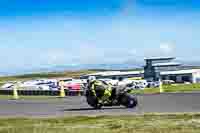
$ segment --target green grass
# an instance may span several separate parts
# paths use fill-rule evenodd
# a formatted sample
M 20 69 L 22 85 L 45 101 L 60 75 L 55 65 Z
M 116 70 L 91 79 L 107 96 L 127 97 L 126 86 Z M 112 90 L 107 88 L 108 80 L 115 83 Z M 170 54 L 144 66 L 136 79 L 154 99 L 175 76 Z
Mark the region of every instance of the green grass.
M 21 81 L 33 79 L 44 78 L 55 78 L 70 77 L 76 78 L 82 75 L 93 73 L 98 72 L 94 70 L 82 70 L 80 71 L 72 71 L 58 72 L 42 73 L 38 73 L 28 74 L 22 75 L 10 76 L 0 77 L 0 83 L 2 83 L 8 81 L 19 81 L 19 80 Z
M 86 117 L 81 116 L 77 117 L 53 118 L 49 119 L 42 118 L 38 119 L 24 118 L 4 118 L 0 119 L 0 133 L 200 133 L 200 114 L 144 114 L 146 115 L 124 116 L 108 116 Z
M 0 82 L 0 87 L 5 84 L 4 82 Z
M 91 69 L 87 70 L 71 71 L 58 72 L 54 72 L 40 73 L 36 73 L 20 75 L 12 76 L 6 76 L 0 77 L 0 84 L 1 86 L 4 82 L 9 81 L 22 81 L 35 79 L 42 78 L 61 78 L 68 77 L 77 78 L 81 76 L 82 75 L 94 73 L 98 72 L 107 71 L 119 71 L 119 70 L 100 69 Z M 134 69 L 123 69 L 125 70 L 121 69 L 120 71 L 133 71 L 143 70 L 141 69 L 138 68 Z
M 193 92 L 197 91 L 197 92 L 199 91 L 200 93 L 200 84 L 176 84 L 174 85 L 163 85 L 163 88 L 164 92 L 168 92 L 172 93 L 177 92 Z M 146 88 L 143 90 L 136 90 L 132 91 L 132 93 L 137 94 L 150 94 L 159 93 L 160 91 L 160 89 L 158 88 Z

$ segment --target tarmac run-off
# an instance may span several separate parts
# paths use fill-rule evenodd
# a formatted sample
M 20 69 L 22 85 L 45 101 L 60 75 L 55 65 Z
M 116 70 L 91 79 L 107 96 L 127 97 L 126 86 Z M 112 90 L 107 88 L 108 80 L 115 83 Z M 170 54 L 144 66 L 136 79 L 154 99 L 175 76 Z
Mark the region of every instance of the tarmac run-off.
M 138 95 L 139 104 L 136 108 L 132 109 L 127 109 L 122 106 L 118 107 L 119 106 L 111 107 L 106 107 L 100 110 L 95 110 L 88 106 L 85 100 L 85 97 L 79 96 L 68 97 L 62 98 L 55 98 L 39 100 L 38 99 L 34 100 L 25 100 L 21 99 L 17 100 L 0 100 L 0 117 L 58 117 L 67 116 L 96 115 L 129 115 L 149 113 L 175 113 L 196 112 L 200 112 L 200 93 L 177 93 L 171 94 L 162 94 L 142 95 Z

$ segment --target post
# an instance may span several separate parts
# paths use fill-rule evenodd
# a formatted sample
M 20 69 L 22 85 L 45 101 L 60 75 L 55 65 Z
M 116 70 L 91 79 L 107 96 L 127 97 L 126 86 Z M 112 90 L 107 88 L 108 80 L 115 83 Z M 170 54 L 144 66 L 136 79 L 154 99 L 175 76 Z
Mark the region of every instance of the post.
M 13 99 L 15 100 L 19 99 L 18 91 L 19 85 L 19 83 L 16 83 L 13 88 Z
M 81 93 L 83 88 L 82 83 L 79 87 L 78 93 L 78 97 L 79 96 L 83 95 Z
M 81 90 L 78 91 L 78 96 L 81 96 Z
M 65 97 L 65 92 L 64 85 L 64 81 L 60 81 L 62 82 L 59 82 L 60 90 L 60 96 L 61 98 Z
M 159 83 L 160 93 L 163 93 L 164 92 L 163 87 L 163 85 L 161 79 L 159 79 Z

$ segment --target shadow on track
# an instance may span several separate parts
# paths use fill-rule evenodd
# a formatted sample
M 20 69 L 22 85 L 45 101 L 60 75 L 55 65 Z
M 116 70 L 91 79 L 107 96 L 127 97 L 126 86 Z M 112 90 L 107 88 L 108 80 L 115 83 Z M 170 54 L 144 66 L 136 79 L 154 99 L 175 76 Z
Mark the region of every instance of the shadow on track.
M 95 110 L 93 111 L 97 110 L 95 111 L 104 110 L 115 110 L 126 109 L 128 108 L 122 107 L 113 107 L 111 108 L 103 108 L 99 109 L 89 108 L 78 108 L 74 109 L 76 108 L 72 109 L 64 109 L 64 111 L 70 111 L 68 112 L 73 111 L 91 111 Z

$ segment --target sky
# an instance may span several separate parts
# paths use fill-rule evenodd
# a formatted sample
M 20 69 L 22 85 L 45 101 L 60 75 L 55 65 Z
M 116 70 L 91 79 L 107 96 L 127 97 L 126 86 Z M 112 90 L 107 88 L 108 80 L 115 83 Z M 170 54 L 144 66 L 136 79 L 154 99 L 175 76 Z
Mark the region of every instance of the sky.
M 176 56 L 179 60 L 194 61 L 199 61 L 200 57 L 200 41 L 199 37 L 200 33 L 200 0 L 83 0 L 9 0 L 0 0 L 0 59 L 2 62 L 0 66 L 0 73 L 20 70 L 33 69 L 38 69 L 44 67 L 50 67 L 60 65 L 67 65 L 76 66 L 84 64 L 105 64 L 121 63 L 134 60 L 143 62 L 144 57 L 161 56 Z

